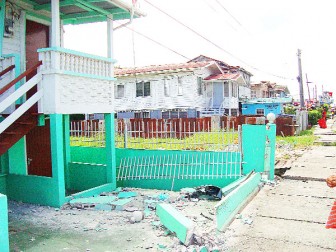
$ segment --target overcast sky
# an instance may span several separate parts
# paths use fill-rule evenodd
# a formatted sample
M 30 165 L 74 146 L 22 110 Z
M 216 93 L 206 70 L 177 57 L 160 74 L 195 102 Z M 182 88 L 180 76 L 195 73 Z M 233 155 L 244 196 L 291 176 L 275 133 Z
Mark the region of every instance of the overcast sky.
M 320 94 L 323 86 L 324 90 L 335 91 L 334 60 L 336 56 L 336 37 L 335 33 L 336 15 L 334 14 L 336 3 L 332 0 L 315 1 L 311 0 L 284 0 L 280 1 L 258 0 L 164 0 L 147 0 L 154 4 L 223 49 L 218 48 L 174 21 L 149 5 L 144 1 L 140 1 L 141 7 L 147 14 L 145 18 L 136 19 L 130 27 L 161 43 L 184 56 L 183 57 L 136 34 L 125 27 L 114 32 L 114 54 L 118 65 L 126 67 L 184 62 L 201 54 L 221 60 L 229 64 L 242 66 L 254 75 L 252 82 L 267 80 L 287 85 L 294 97 L 298 97 L 298 83 L 296 78 L 298 74 L 297 53 L 299 47 L 302 51 L 302 63 L 304 79 L 307 72 L 309 81 L 314 82 L 310 84 L 311 94 L 315 83 Z M 85 25 L 65 27 L 65 47 L 76 50 L 99 55 L 106 56 L 106 23 L 101 23 Z M 307 87 L 305 83 L 304 87 L 307 98 Z M 115 22 L 115 26 L 119 26 L 120 22 Z

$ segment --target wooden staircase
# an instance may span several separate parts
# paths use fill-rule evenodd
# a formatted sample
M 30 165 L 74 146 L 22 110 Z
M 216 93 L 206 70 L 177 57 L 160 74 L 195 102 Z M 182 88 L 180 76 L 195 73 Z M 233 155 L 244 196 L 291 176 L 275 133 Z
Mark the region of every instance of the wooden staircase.
M 37 126 L 38 117 L 37 114 L 27 112 L 18 119 L 3 132 L 0 135 L 0 156 L 3 154 L 25 135 L 35 127 Z
M 0 156 L 3 154 L 25 135 L 35 127 L 37 126 L 38 120 L 38 113 L 34 112 L 33 106 L 38 106 L 34 104 L 36 104 L 38 100 L 40 100 L 43 94 L 43 90 L 38 91 L 30 97 L 22 104 L 15 109 L 11 114 L 7 115 L 1 115 L 2 112 L 9 106 L 37 85 L 41 79 L 41 74 L 36 74 L 36 75 L 19 88 L 0 103 L 0 118 L 4 120 L 0 121 Z M 43 62 L 40 62 L 34 66 L 23 73 L 8 84 L 0 89 L 0 96 L 22 79 L 26 77 L 37 69 Z M 3 73 L 4 74 L 13 69 L 13 66 L 10 66 L 7 72 L 7 69 L 0 73 L 0 77 Z

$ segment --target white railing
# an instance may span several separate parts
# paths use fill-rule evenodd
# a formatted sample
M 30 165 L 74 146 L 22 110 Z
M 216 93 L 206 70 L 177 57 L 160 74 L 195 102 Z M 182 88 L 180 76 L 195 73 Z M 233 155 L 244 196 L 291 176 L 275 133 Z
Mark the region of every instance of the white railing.
M 26 101 L 17 109 L 7 117 L 0 123 L 0 134 L 4 131 L 30 108 L 43 97 L 43 89 L 41 89 Z M 41 74 L 37 74 L 31 79 L 6 98 L 0 104 L 0 113 L 1 113 L 7 108 L 13 104 L 17 99 L 21 97 L 29 90 L 33 87 L 37 85 L 41 80 Z
M 39 59 L 43 61 L 43 66 L 42 71 L 45 73 L 51 72 L 55 72 L 69 74 L 77 74 L 90 77 L 103 78 L 113 78 L 113 66 L 114 60 L 97 56 L 92 55 L 74 51 L 62 48 L 47 48 L 38 50 L 39 54 Z

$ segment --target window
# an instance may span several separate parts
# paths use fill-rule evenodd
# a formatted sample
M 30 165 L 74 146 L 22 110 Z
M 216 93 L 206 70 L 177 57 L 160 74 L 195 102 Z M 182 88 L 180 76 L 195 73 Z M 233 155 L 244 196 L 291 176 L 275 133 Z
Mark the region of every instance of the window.
M 213 87 L 212 83 L 208 83 L 206 86 L 206 97 L 208 98 L 212 98 Z
M 117 85 L 117 89 L 115 94 L 115 98 L 123 98 L 125 94 L 124 95 L 125 89 L 124 85 Z
M 264 109 L 256 109 L 256 114 L 259 115 L 264 115 Z
M 202 95 L 202 77 L 197 77 L 197 91 L 198 95 Z
M 150 112 L 148 111 L 144 111 L 146 112 L 142 112 L 142 118 L 150 118 Z
M 167 79 L 164 79 L 164 96 L 168 97 L 169 95 L 170 97 L 170 92 L 169 83 Z
M 143 118 L 150 118 L 150 112 L 148 111 L 144 111 L 142 112 L 135 112 L 134 114 L 134 118 L 138 119 Z
M 251 90 L 251 98 L 256 98 L 256 91 L 255 90 Z
M 143 97 L 150 96 L 150 82 L 142 82 L 144 81 L 136 83 L 136 97 Z
M 229 83 L 228 82 L 224 82 L 224 97 L 229 97 Z
M 182 79 L 181 77 L 178 77 L 178 95 L 183 95 L 183 92 Z

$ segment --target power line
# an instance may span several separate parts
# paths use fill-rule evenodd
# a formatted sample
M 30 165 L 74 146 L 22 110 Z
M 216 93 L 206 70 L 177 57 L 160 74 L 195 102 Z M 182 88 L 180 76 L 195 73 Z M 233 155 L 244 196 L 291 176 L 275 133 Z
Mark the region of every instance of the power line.
M 159 42 L 144 34 L 138 31 L 133 28 L 128 27 L 130 26 L 126 26 L 124 27 L 143 37 L 149 40 L 170 51 L 188 60 L 190 60 L 192 59 L 188 57 L 165 45 L 160 42 Z
M 219 45 L 213 42 L 209 39 L 204 36 L 195 30 L 177 19 L 153 4 L 147 0 L 143 0 L 147 3 L 160 12 L 164 14 L 175 21 L 176 22 L 205 40 L 206 41 L 222 51 L 239 61 L 247 66 L 248 66 L 257 71 L 259 71 L 278 78 L 283 79 L 294 80 L 294 78 L 290 78 L 274 74 L 260 69 L 249 64 L 243 60 L 236 56 Z

